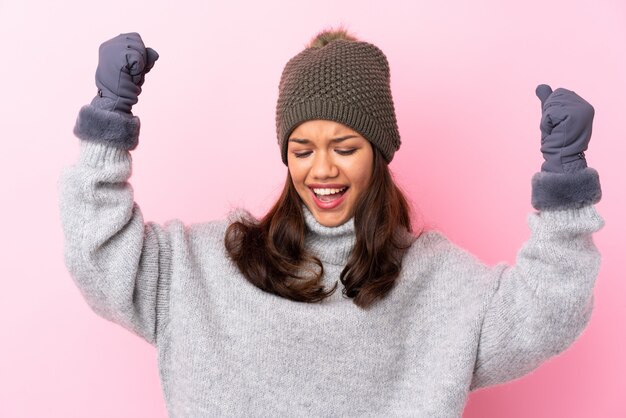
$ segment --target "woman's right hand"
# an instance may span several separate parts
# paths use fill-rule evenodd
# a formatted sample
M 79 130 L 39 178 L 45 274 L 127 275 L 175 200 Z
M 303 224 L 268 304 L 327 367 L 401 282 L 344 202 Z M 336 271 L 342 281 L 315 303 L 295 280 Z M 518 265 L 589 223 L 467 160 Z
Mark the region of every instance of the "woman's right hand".
M 96 84 L 98 88 L 98 93 L 91 104 L 99 108 L 114 111 L 125 114 L 131 114 L 131 108 L 137 102 L 145 76 L 152 68 L 159 55 L 154 49 L 145 47 L 140 35 L 136 33 L 126 33 L 117 36 L 103 43 L 99 49 L 99 60 L 96 72 Z

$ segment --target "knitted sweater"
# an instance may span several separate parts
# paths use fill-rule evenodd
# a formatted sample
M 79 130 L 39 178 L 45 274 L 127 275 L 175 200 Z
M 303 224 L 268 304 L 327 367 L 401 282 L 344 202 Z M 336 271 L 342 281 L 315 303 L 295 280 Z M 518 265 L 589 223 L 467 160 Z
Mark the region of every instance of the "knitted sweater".
M 261 291 L 246 280 L 226 255 L 223 240 L 228 221 L 186 225 L 176 219 L 162 225 L 145 222 L 128 180 L 131 175 L 131 153 L 96 141 L 82 141 L 79 161 L 60 176 L 61 209 L 67 267 L 91 308 L 98 314 L 129 329 L 156 347 L 163 392 L 170 417 L 295 417 L 460 417 L 470 390 L 520 377 L 538 366 L 543 361 L 567 348 L 586 326 L 592 310 L 592 291 L 600 260 L 590 235 L 604 224 L 593 206 L 534 212 L 527 218 L 532 235 L 519 252 L 515 265 L 486 266 L 436 232 L 422 232 L 405 255 L 398 282 L 389 295 L 365 311 L 341 295 L 341 286 L 329 299 L 313 304 L 295 302 Z M 353 221 L 335 228 L 323 227 L 306 210 L 307 248 L 324 263 L 324 283 L 330 286 L 337 282 L 355 241 Z

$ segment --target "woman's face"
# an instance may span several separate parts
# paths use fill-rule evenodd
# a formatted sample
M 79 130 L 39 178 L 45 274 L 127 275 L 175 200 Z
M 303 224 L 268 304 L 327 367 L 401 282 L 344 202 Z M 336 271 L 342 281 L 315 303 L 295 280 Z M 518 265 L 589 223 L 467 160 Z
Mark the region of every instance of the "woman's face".
M 330 227 L 338 226 L 344 223 L 353 216 L 356 203 L 369 185 L 373 169 L 373 150 L 370 142 L 349 127 L 333 121 L 323 120 L 312 120 L 300 124 L 290 135 L 288 145 L 288 167 L 294 185 L 301 199 L 320 224 Z

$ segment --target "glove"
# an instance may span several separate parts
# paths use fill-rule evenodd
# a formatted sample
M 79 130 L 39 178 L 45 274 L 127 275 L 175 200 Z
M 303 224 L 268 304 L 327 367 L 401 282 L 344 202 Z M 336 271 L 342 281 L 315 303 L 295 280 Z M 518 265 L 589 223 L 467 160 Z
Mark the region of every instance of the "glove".
M 99 60 L 95 78 L 98 89 L 98 93 L 92 102 L 95 107 L 130 115 L 132 106 L 137 103 L 146 74 L 151 70 L 159 56 L 155 50 L 145 47 L 139 33 L 128 33 L 119 35 L 103 43 L 99 49 Z
M 543 84 L 537 87 L 536 94 L 541 101 L 542 107 L 542 116 L 540 125 L 541 135 L 541 150 L 545 161 L 542 165 L 542 172 L 569 173 L 581 170 L 587 167 L 584 151 L 586 151 L 591 137 L 594 112 L 593 106 L 572 91 L 560 88 L 553 92 L 550 86 Z

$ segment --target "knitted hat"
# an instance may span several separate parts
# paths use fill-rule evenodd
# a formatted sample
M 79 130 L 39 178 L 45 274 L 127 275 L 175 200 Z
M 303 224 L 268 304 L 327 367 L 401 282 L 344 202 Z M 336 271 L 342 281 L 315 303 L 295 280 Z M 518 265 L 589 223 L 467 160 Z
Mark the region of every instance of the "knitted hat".
M 291 59 L 284 68 L 279 87 L 279 95 L 276 113 L 277 136 L 283 162 L 287 165 L 287 145 L 289 137 L 295 128 L 305 121 L 317 119 L 331 120 L 344 124 L 359 133 L 373 144 L 382 154 L 387 162 L 391 161 L 395 152 L 401 145 L 390 87 L 390 75 L 388 62 L 382 51 L 374 45 L 356 40 L 341 30 L 320 33 L 307 48 Z

